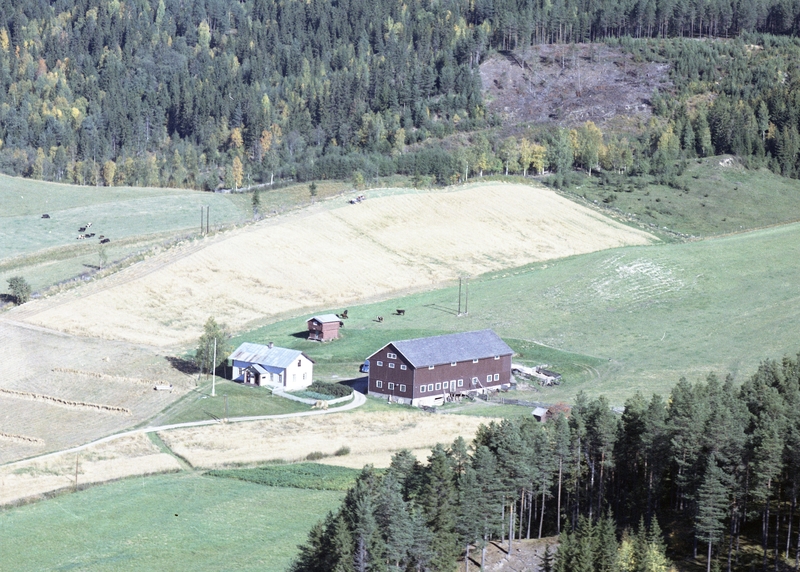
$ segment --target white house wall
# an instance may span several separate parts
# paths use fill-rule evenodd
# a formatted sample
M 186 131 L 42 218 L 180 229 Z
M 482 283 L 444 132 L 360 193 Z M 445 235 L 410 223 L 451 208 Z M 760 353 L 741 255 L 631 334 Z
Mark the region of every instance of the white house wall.
M 287 391 L 291 391 L 303 389 L 311 385 L 313 378 L 313 364 L 306 356 L 301 355 L 290 364 L 286 369 L 284 386 Z

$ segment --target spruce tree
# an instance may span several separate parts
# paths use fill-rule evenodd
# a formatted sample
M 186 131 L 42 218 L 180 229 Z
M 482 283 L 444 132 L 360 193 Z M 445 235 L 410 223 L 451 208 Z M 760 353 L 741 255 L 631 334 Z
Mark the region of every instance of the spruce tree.
M 707 572 L 711 571 L 712 557 L 712 546 L 721 539 L 724 528 L 724 520 L 727 514 L 728 494 L 724 483 L 726 479 L 724 474 L 717 464 L 713 455 L 709 459 L 703 480 L 698 492 L 698 513 L 695 523 L 695 528 L 698 538 L 707 543 Z

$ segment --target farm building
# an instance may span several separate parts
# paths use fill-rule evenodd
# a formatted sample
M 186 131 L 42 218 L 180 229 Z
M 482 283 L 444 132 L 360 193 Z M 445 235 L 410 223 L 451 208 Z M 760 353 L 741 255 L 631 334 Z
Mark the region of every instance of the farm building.
M 514 351 L 489 329 L 477 331 L 391 342 L 370 356 L 364 364 L 369 366 L 368 393 L 375 396 L 384 397 L 391 401 L 419 406 L 427 406 L 441 404 L 456 395 L 479 394 L 511 386 L 511 358 Z
M 282 387 L 287 390 L 296 390 L 305 388 L 312 383 L 313 369 L 313 361 L 300 351 L 277 347 L 272 344 L 264 345 L 244 342 L 229 356 L 232 366 L 232 380 L 260 386 Z
M 311 317 L 307 322 L 309 340 L 326 341 L 339 338 L 339 329 L 343 324 L 340 318 L 334 314 L 327 314 Z

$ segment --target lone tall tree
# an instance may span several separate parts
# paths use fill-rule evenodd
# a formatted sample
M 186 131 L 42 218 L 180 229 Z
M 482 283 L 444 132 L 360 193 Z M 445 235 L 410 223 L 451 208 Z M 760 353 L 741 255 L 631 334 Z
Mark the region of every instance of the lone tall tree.
M 230 350 L 227 342 L 230 336 L 226 326 L 222 324 L 218 324 L 213 317 L 209 317 L 204 326 L 204 332 L 199 340 L 195 356 L 195 362 L 201 371 L 212 371 L 217 367 L 218 363 L 212 364 L 214 352 L 215 342 L 216 340 L 216 355 L 219 357 L 226 357 Z
M 19 276 L 15 276 L 8 279 L 9 290 L 14 298 L 17 305 L 23 304 L 29 300 L 31 295 L 31 287 L 23 277 Z

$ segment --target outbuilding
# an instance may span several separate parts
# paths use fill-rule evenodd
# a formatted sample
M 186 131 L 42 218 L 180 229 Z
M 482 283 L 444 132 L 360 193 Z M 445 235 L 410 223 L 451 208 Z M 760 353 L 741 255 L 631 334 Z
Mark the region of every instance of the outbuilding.
M 418 406 L 440 405 L 454 396 L 468 394 L 475 395 L 510 387 L 511 381 L 511 358 L 514 351 L 491 329 L 391 342 L 370 356 L 365 363 L 369 366 L 368 394 L 386 398 L 390 401 Z
M 271 343 L 264 345 L 244 342 L 229 356 L 232 366 L 232 380 L 260 386 L 280 387 L 289 391 L 302 389 L 311 385 L 313 373 L 313 361 L 300 351 L 275 346 Z
M 307 321 L 308 335 L 308 340 L 323 341 L 327 341 L 339 338 L 339 329 L 343 324 L 340 318 L 334 314 L 326 314 L 322 315 L 314 316 Z

